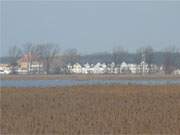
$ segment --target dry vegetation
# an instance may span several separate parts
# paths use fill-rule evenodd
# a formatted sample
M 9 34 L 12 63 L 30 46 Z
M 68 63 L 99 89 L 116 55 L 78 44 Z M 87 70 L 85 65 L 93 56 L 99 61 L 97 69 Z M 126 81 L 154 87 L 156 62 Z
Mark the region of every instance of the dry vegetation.
M 159 79 L 157 80 L 161 79 L 174 80 L 180 79 L 180 75 L 160 75 L 154 74 L 142 76 L 143 75 L 136 75 L 118 74 L 70 74 L 62 75 L 64 74 L 57 75 L 53 74 L 55 75 L 50 74 L 48 75 L 16 75 L 10 74 L 12 75 L 0 75 L 1 80 L 58 80 L 77 80 L 118 80 L 125 79 L 129 80 L 134 79 Z
M 51 135 L 54 134 L 65 134 L 69 135 L 74 134 L 90 135 L 119 134 L 169 134 L 180 134 L 180 86 L 122 86 L 113 85 L 109 86 L 82 86 L 51 88 L 20 88 L 22 89 L 14 88 L 1 88 L 1 111 L 2 115 L 0 124 L 1 128 L 1 134 L 5 133 L 10 134 L 24 135 L 41 134 Z

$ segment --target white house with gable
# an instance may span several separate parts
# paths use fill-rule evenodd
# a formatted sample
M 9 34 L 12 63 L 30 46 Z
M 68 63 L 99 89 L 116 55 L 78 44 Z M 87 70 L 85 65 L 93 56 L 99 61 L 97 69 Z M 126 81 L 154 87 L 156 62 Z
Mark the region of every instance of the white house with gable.
M 88 63 L 84 64 L 84 66 L 82 68 L 82 74 L 86 74 L 90 73 L 90 67 L 89 63 Z
M 127 63 L 126 62 L 122 62 L 120 66 L 120 73 L 128 73 L 129 72 L 129 68 Z
M 137 65 L 135 64 L 128 64 L 128 67 L 130 71 L 132 74 L 136 74 L 137 72 Z
M 180 69 L 177 69 L 173 71 L 173 74 L 176 75 L 180 75 Z
M 76 74 L 82 73 L 82 66 L 78 63 L 77 63 L 73 65 L 72 72 L 74 73 L 78 73 Z
M 93 73 L 98 74 L 102 74 L 106 72 L 106 65 L 105 64 L 97 63 L 93 68 Z

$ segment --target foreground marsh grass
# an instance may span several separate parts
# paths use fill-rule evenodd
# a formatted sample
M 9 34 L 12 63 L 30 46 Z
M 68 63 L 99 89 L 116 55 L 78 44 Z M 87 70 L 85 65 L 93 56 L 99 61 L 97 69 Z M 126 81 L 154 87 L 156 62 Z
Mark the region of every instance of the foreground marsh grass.
M 124 86 L 113 85 L 109 86 L 78 86 L 70 87 L 48 88 L 1 88 L 1 113 L 2 115 L 0 124 L 2 133 L 23 135 L 28 134 L 65 134 L 69 135 L 80 134 L 84 135 L 89 134 L 97 135 L 110 134 L 180 134 L 180 86 Z

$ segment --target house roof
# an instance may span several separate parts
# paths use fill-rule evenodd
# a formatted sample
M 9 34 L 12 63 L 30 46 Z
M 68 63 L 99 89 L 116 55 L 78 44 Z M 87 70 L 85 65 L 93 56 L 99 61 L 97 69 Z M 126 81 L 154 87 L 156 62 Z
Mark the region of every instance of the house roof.
M 126 62 L 122 62 L 121 65 L 121 67 L 127 67 L 128 66 Z
M 19 59 L 19 62 L 27 62 L 35 60 L 37 60 L 39 58 L 35 55 L 31 55 L 33 54 L 29 53 L 24 55 Z

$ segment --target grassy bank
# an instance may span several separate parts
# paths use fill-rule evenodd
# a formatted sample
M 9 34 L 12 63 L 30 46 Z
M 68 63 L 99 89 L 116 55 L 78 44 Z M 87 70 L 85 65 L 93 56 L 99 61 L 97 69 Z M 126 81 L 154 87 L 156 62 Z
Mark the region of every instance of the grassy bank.
M 124 86 L 113 85 L 109 86 L 78 86 L 70 87 L 48 88 L 1 88 L 1 119 L 0 123 L 1 129 L 1 133 L 24 135 L 25 134 L 68 134 L 66 135 L 75 134 L 80 134 L 84 135 L 89 134 L 97 135 L 112 134 L 174 134 L 180 134 L 180 86 Z
M 61 80 L 65 80 L 63 79 L 69 80 L 73 79 L 78 80 L 103 80 L 107 79 L 111 80 L 130 79 L 148 79 L 180 79 L 180 76 L 168 75 L 136 75 L 128 75 L 116 74 L 118 75 L 112 74 L 87 74 L 89 75 L 81 74 L 68 74 L 66 75 L 1 75 L 1 80 L 57 80 L 55 79 Z

